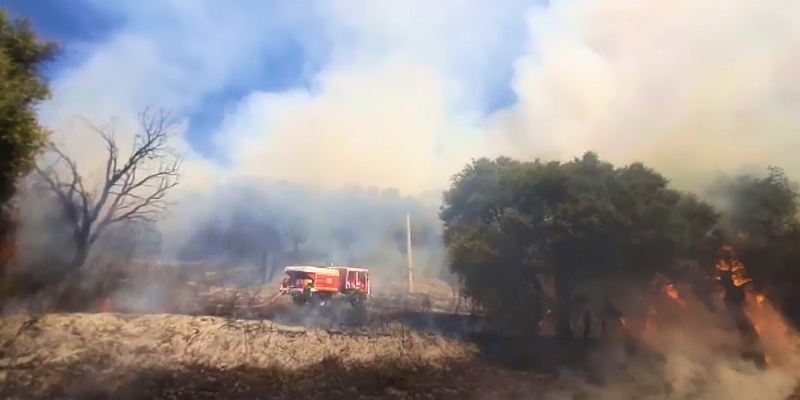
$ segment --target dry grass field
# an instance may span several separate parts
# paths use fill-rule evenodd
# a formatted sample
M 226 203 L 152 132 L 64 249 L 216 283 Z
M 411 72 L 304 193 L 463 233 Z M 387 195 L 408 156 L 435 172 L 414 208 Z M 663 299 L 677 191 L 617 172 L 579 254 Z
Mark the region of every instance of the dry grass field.
M 335 389 L 354 394 L 382 395 L 385 388 L 400 392 L 425 390 L 420 382 L 429 381 L 440 390 L 461 390 L 470 386 L 454 380 L 449 387 L 441 380 L 446 372 L 468 363 L 474 350 L 460 342 L 407 331 L 397 326 L 390 326 L 381 331 L 359 332 L 331 331 L 282 326 L 268 321 L 248 321 L 178 315 L 53 314 L 35 318 L 18 316 L 6 319 L 0 331 L 4 356 L 0 364 L 3 398 L 40 398 L 100 396 L 95 398 L 117 398 L 122 394 L 134 398 L 198 398 L 204 390 L 212 398 L 317 398 L 315 394 Z M 182 379 L 188 387 L 201 386 L 184 394 L 171 392 L 174 388 L 183 386 Z

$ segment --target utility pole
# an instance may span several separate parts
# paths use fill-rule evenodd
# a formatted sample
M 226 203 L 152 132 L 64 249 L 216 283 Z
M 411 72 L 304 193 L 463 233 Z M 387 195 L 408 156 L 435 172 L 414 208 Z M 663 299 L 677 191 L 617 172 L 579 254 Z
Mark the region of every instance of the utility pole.
M 412 247 L 411 230 L 410 217 L 410 213 L 407 213 L 406 217 L 406 229 L 407 249 L 408 271 L 408 292 L 413 294 L 413 268 Z

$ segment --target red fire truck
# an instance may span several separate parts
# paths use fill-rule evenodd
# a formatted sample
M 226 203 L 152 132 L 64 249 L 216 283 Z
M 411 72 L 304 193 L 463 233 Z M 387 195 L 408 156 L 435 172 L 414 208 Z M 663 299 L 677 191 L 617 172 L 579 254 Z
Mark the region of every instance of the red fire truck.
M 362 306 L 364 302 L 371 294 L 371 288 L 368 269 L 349 267 L 287 266 L 285 270 L 286 277 L 283 281 L 280 288 L 281 295 L 291 295 L 295 304 L 302 305 L 310 304 L 325 305 L 335 298 L 343 298 L 347 300 L 355 307 Z

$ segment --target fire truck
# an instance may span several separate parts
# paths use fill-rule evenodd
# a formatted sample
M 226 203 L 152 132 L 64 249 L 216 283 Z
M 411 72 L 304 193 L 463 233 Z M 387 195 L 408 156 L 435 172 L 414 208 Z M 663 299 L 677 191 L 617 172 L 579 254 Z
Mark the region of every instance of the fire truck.
M 346 299 L 354 307 L 361 307 L 366 299 L 372 294 L 368 269 L 349 267 L 287 266 L 284 271 L 287 276 L 281 283 L 280 294 L 291 296 L 294 303 L 298 305 L 326 305 L 336 298 Z

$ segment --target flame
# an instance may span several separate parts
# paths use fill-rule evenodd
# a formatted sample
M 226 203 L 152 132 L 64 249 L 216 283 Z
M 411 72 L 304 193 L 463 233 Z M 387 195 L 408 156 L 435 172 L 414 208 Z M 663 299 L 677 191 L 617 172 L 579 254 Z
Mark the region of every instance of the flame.
M 664 293 L 671 298 L 677 302 L 680 307 L 686 308 L 686 302 L 681 297 L 674 285 L 675 284 L 669 283 L 664 288 Z
M 752 281 L 752 279 L 747 275 L 745 267 L 742 263 L 735 258 L 733 250 L 730 246 L 726 245 L 722 249 L 722 257 L 716 265 L 717 270 L 722 273 L 717 276 L 717 280 L 722 280 L 722 274 L 726 274 L 729 274 L 735 286 L 740 287 Z

